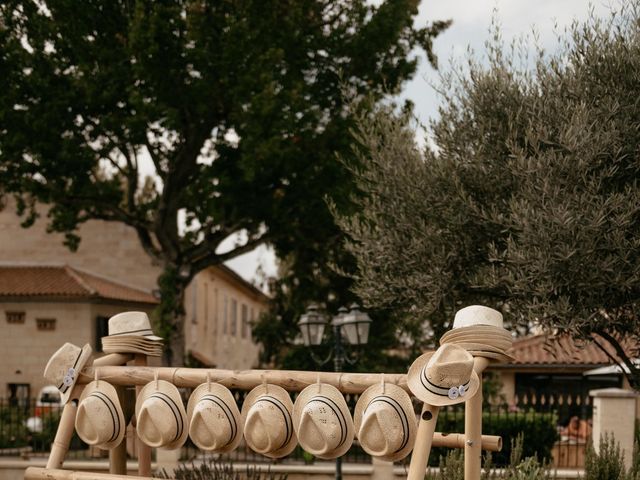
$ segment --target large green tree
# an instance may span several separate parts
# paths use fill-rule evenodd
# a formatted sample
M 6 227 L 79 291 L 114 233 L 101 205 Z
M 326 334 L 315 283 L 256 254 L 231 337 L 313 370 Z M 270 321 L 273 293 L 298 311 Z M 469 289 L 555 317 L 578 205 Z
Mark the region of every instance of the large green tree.
M 300 244 L 330 241 L 337 233 L 323 198 L 328 194 L 339 202 L 352 187 L 350 176 L 335 159 L 335 153 L 346 150 L 352 120 L 342 100 L 341 88 L 354 95 L 371 94 L 380 99 L 386 91 L 395 92 L 416 70 L 413 48 L 422 47 L 431 55 L 431 40 L 446 24 L 414 27 L 417 0 L 388 0 L 376 6 L 357 0 L 233 1 L 149 0 L 7 0 L 0 5 L 0 189 L 16 197 L 27 226 L 36 219 L 36 202 L 48 204 L 49 229 L 66 233 L 68 247 L 78 247 L 77 227 L 84 221 L 98 219 L 124 223 L 134 228 L 146 253 L 164 268 L 159 281 L 162 295 L 161 320 L 164 336 L 170 336 L 174 364 L 183 361 L 183 292 L 195 273 L 250 250 L 262 242 L 271 242 L 282 255 L 294 252 Z M 225 250 L 221 242 L 240 232 L 239 242 Z
M 640 387 L 640 369 L 632 361 L 638 351 L 623 348 L 622 339 L 637 347 L 640 341 L 640 112 L 640 36 L 638 10 L 624 8 L 605 20 L 591 19 L 570 29 L 556 55 L 537 54 L 531 64 L 497 42 L 489 44 L 487 63 L 471 60 L 468 65 L 451 69 L 443 76 L 440 118 L 432 123 L 433 144 L 422 151 L 416 147 L 408 120 L 383 109 L 361 119 L 358 131 L 364 167 L 356 170 L 358 186 L 370 193 L 360 201 L 361 214 L 340 218 L 343 227 L 353 240 L 348 246 L 358 261 L 356 291 L 371 305 L 383 306 L 419 325 L 428 322 L 436 339 L 449 326 L 455 310 L 470 303 L 482 303 L 501 309 L 512 326 L 525 329 L 534 322 L 584 340 L 595 342 L 615 360 L 629 367 L 629 380 Z

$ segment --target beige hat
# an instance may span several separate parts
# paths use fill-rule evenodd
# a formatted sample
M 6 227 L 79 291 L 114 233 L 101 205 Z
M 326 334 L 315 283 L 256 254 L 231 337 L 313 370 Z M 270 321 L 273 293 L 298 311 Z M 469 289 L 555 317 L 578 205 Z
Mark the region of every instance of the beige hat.
M 193 392 L 189 400 L 187 408 L 187 415 L 190 420 L 189 433 L 191 439 L 200 449 L 217 453 L 225 453 L 234 450 L 239 444 L 242 438 L 242 426 L 240 413 L 233 396 L 229 389 L 219 384 L 211 383 L 206 383 L 197 387 Z
M 438 406 L 452 405 L 463 402 L 475 394 L 479 386 L 479 379 L 473 368 L 474 361 L 472 355 L 464 349 L 454 344 L 444 344 L 437 351 L 424 354 L 416 359 L 411 366 L 407 378 L 408 386 L 413 394 L 422 401 L 431 405 Z
M 294 405 L 293 414 L 294 427 L 300 444 L 304 450 L 321 459 L 331 459 L 344 455 L 352 445 L 355 433 L 352 417 L 345 400 L 340 391 L 332 385 L 317 383 L 309 386 L 300 392 Z
M 355 428 L 361 447 L 369 454 L 387 461 L 398 461 L 404 458 L 410 453 L 414 446 L 417 428 L 417 422 L 412 402 L 406 391 L 394 384 L 385 383 L 371 386 L 361 394 L 355 408 L 354 415 Z
M 61 403 L 64 404 L 68 401 L 80 372 L 89 359 L 92 353 L 92 349 L 90 345 L 86 344 L 81 348 L 70 343 L 66 343 L 51 356 L 45 368 L 44 376 L 48 381 L 59 389 L 61 394 Z
M 468 350 L 469 353 L 475 357 L 484 357 L 496 360 L 500 363 L 504 363 L 515 362 L 516 358 L 507 352 L 495 352 L 484 350 Z
M 292 416 L 293 404 L 287 392 L 280 386 L 269 384 L 264 384 L 256 387 L 247 394 L 241 410 L 241 419 L 244 430 L 245 441 L 251 449 L 270 458 L 280 458 L 290 454 L 296 447 L 296 438 L 293 427 Z
M 123 312 L 114 316 L 109 319 L 109 337 L 120 336 L 141 336 L 148 340 L 157 341 L 162 341 L 163 339 L 153 334 L 148 316 L 145 312 L 139 312 L 131 311 L 129 312 Z
M 79 437 L 86 443 L 106 450 L 114 448 L 123 440 L 126 429 L 124 416 L 116 390 L 112 385 L 103 380 L 99 380 L 90 383 L 85 387 L 81 395 L 75 422 L 75 427 Z
M 173 384 L 163 380 L 153 380 L 143 387 L 138 396 L 135 407 L 135 413 L 137 421 L 137 429 L 138 435 L 143 442 L 152 447 L 161 447 L 167 449 L 177 449 L 185 443 L 188 435 L 188 424 L 186 414 L 179 391 Z
M 452 329 L 481 325 L 492 326 L 499 329 L 503 329 L 503 317 L 501 313 L 494 309 L 479 305 L 472 305 L 461 309 L 455 315 Z

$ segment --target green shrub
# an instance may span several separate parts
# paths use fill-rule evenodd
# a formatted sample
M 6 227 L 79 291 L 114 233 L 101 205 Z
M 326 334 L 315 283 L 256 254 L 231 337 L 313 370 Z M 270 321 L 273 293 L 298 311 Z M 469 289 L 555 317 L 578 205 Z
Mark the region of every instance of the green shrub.
M 597 453 L 591 443 L 587 447 L 585 461 L 585 480 L 640 480 L 640 461 L 638 453 L 638 444 L 634 444 L 634 449 L 631 468 L 628 473 L 624 466 L 624 456 L 620 449 L 618 442 L 616 442 L 614 437 L 605 433 L 600 439 L 599 450 Z
M 157 476 L 157 478 L 182 480 L 287 480 L 287 474 L 277 474 L 269 471 L 269 467 L 261 468 L 257 466 L 247 466 L 246 470 L 242 472 L 234 470 L 231 465 L 212 458 L 205 458 L 201 464 L 197 465 L 193 462 L 189 464 L 184 463 L 170 473 L 163 469 Z
M 554 443 L 559 439 L 556 427 L 557 419 L 556 414 L 531 412 L 506 413 L 498 415 L 484 412 L 483 417 L 483 435 L 502 435 L 503 445 L 502 451 L 493 453 L 493 461 L 496 466 L 505 466 L 510 463 L 512 448 L 516 439 L 522 432 L 526 433 L 522 448 L 522 458 L 533 457 L 535 456 L 543 462 L 551 460 L 551 453 Z M 464 417 L 461 412 L 440 412 L 436 429 L 441 432 L 452 433 L 464 433 Z M 430 465 L 436 465 L 439 457 L 445 455 L 445 449 L 434 449 L 430 458 Z

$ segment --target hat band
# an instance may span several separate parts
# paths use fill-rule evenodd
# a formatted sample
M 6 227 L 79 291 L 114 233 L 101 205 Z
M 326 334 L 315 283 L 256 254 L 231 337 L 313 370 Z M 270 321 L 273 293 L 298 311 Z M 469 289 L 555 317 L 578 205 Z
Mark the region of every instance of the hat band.
M 177 405 L 171 397 L 166 394 L 162 392 L 157 391 L 152 394 L 149 398 L 157 398 L 165 402 L 169 407 L 171 411 L 174 416 L 176 422 L 177 430 L 176 434 L 172 441 L 172 442 L 177 440 L 181 437 L 184 427 L 182 415 L 180 415 L 180 411 Z
M 63 395 L 73 384 L 75 380 L 75 369 L 80 359 L 84 349 L 80 349 L 80 351 L 72 367 L 70 367 L 63 381 L 58 388 Z M 72 378 L 70 382 L 65 379 L 69 377 Z
M 394 399 L 388 396 L 384 395 L 375 397 L 371 400 L 367 406 L 367 410 L 374 402 L 381 402 L 386 403 L 396 410 L 396 412 L 401 421 L 403 429 L 403 441 L 401 445 L 394 453 L 401 451 L 407 444 L 409 440 L 409 422 L 405 411 L 399 403 Z
M 226 416 L 230 426 L 231 430 L 231 436 L 227 443 L 228 444 L 234 441 L 236 437 L 237 433 L 237 425 L 231 411 L 224 401 L 220 397 L 210 394 L 201 397 L 200 401 L 209 401 L 215 404 L 223 410 Z
M 153 332 L 150 328 L 146 328 L 146 329 L 133 330 L 122 332 L 115 333 L 111 334 L 110 332 L 109 337 L 110 337 L 135 333 L 140 336 L 152 336 Z M 141 332 L 147 332 L 145 333 L 139 333 Z
M 116 407 L 112 400 L 107 395 L 102 392 L 98 391 L 94 391 L 89 395 L 99 399 L 106 405 L 112 419 L 113 429 L 113 434 L 107 443 L 114 441 L 118 437 L 120 430 L 120 423 Z
M 334 401 L 327 397 L 321 396 L 315 396 L 310 399 L 308 403 L 315 401 L 322 403 L 326 405 L 332 410 L 334 414 L 338 419 L 340 424 L 341 432 L 340 442 L 336 448 L 341 446 L 345 442 L 347 437 L 346 420 L 342 412 L 342 411 Z
M 276 398 L 269 396 L 264 396 L 259 398 L 256 402 L 263 401 L 271 403 L 277 407 L 281 412 L 285 420 L 286 433 L 284 442 L 275 450 L 279 450 L 285 446 L 291 439 L 293 432 L 292 424 L 292 420 L 287 409 L 285 405 Z
M 422 385 L 429 391 L 434 394 L 445 397 L 447 397 L 453 400 L 459 397 L 465 395 L 469 385 L 470 379 L 465 383 L 458 386 L 447 387 L 445 386 L 437 385 L 429 381 L 426 375 L 426 368 L 423 368 L 422 373 L 420 377 Z

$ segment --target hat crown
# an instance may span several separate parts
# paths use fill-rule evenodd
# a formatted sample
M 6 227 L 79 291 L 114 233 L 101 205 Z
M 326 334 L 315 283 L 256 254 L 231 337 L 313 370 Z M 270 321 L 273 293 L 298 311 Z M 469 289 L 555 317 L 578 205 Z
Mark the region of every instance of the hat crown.
M 470 380 L 473 369 L 473 356 L 464 349 L 454 344 L 446 344 L 441 346 L 429 360 L 424 369 L 424 374 L 428 381 L 434 386 L 442 388 L 457 387 L 465 384 Z
M 477 325 L 486 325 L 503 328 L 503 317 L 501 313 L 491 308 L 478 305 L 472 305 L 459 310 L 454 317 L 453 329 Z
M 86 443 L 90 445 L 94 445 L 103 444 L 114 440 L 117 433 L 115 424 L 112 420 L 113 414 L 102 400 L 95 395 L 89 395 L 80 403 L 77 414 L 76 429 L 79 437 Z
M 274 397 L 265 395 L 258 398 L 248 411 L 245 426 L 245 438 L 250 447 L 255 451 L 259 453 L 270 453 L 283 447 L 288 441 L 292 434 L 291 427 L 291 420 L 288 410 L 278 407 L 279 400 Z
M 358 437 L 364 450 L 370 454 L 376 456 L 390 455 L 405 447 L 409 437 L 408 424 L 408 420 L 403 420 L 400 416 L 400 406 L 394 408 L 393 404 L 398 402 L 387 396 L 383 397 L 377 397 L 370 402 L 363 414 L 362 423 L 358 433 Z
M 193 414 L 190 426 L 190 434 L 192 439 L 213 449 L 217 449 L 225 447 L 233 441 L 235 435 L 237 435 L 238 427 L 235 423 L 235 419 L 226 412 L 221 405 L 214 400 L 210 400 L 207 396 L 199 401 L 194 408 Z M 223 401 L 218 397 L 212 396 L 218 401 Z
M 318 455 L 324 455 L 336 449 L 343 443 L 346 436 L 346 427 L 344 420 L 339 418 L 339 411 L 331 406 L 329 402 L 333 403 L 330 399 L 321 396 L 317 396 L 310 399 L 304 408 L 302 412 L 299 429 L 299 437 L 304 440 L 304 448 L 310 453 Z
M 114 335 L 126 333 L 133 335 L 139 335 L 143 334 L 147 331 L 151 331 L 151 327 L 148 315 L 144 312 L 138 312 L 133 311 L 129 312 L 123 312 L 114 316 L 109 319 L 109 335 Z
M 56 386 L 63 384 L 64 378 L 70 373 L 70 369 L 73 369 L 74 365 L 81 355 L 82 349 L 70 343 L 66 343 L 54 353 L 45 367 L 44 377 Z

